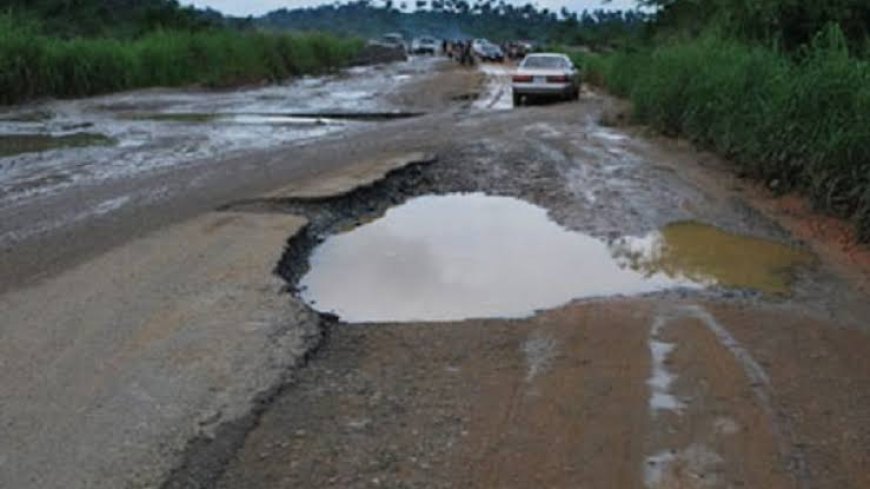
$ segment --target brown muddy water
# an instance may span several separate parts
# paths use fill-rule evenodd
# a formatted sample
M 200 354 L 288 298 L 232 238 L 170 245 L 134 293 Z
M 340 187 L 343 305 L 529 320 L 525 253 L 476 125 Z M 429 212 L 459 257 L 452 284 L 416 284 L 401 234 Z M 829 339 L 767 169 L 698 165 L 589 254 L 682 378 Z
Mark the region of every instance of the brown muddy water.
M 756 238 L 730 233 L 702 223 L 688 221 L 673 223 L 643 238 L 624 238 L 613 243 L 612 250 L 623 265 L 648 275 L 663 273 L 671 277 L 681 276 L 694 282 L 725 287 L 753 289 L 770 295 L 785 295 L 790 292 L 795 270 L 813 263 L 815 258 L 809 253 L 780 244 Z
M 0 135 L 0 157 L 51 150 L 62 148 L 74 148 L 101 145 L 110 145 L 114 143 L 112 139 L 101 134 L 91 133 L 77 133 L 66 135 L 57 136 L 42 134 L 28 134 Z
M 710 286 L 743 287 L 778 293 L 788 289 L 790 269 L 809 262 L 809 256 L 781 245 L 727 233 L 699 223 L 677 223 L 642 238 L 623 238 L 610 242 L 566 229 L 549 219 L 546 209 L 516 199 L 475 193 L 419 197 L 388 211 L 383 217 L 327 239 L 311 253 L 309 272 L 300 280 L 301 297 L 318 311 L 336 314 L 351 323 L 382 322 L 443 321 L 493 317 L 508 318 L 528 317 L 539 310 L 557 307 L 575 299 L 642 294 L 677 288 L 697 289 Z

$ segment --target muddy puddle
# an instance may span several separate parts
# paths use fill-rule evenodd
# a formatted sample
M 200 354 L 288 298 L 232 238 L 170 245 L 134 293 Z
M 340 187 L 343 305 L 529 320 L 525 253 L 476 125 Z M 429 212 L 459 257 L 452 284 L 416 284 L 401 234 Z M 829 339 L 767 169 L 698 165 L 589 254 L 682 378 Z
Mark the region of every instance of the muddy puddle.
M 780 294 L 788 292 L 795 268 L 810 264 L 812 256 L 779 244 L 733 234 L 696 222 L 678 222 L 644 237 L 628 237 L 607 241 L 563 228 L 549 218 L 546 209 L 516 199 L 475 193 L 419 197 L 390 210 L 381 218 L 329 238 L 312 252 L 309 271 L 299 282 L 302 299 L 319 311 L 333 313 L 349 322 L 446 321 L 488 317 L 515 318 L 530 316 L 539 310 L 557 307 L 576 299 L 644 294 L 676 288 L 697 289 L 716 286 L 754 289 L 765 293 Z
M 678 276 L 687 278 L 695 282 L 734 288 L 752 289 L 771 295 L 784 295 L 789 293 L 794 277 L 794 272 L 800 267 L 811 265 L 815 259 L 811 254 L 788 246 L 764 240 L 731 233 L 697 222 L 679 222 L 668 225 L 660 231 L 643 238 L 624 238 L 613 243 L 612 248 L 614 255 L 623 265 L 648 275 L 665 274 L 672 277 Z
M 20 154 L 40 152 L 54 149 L 67 148 L 78 148 L 90 146 L 107 146 L 115 143 L 112 139 L 101 134 L 91 133 L 77 133 L 66 135 L 24 134 L 0 135 L 0 157 L 11 156 Z

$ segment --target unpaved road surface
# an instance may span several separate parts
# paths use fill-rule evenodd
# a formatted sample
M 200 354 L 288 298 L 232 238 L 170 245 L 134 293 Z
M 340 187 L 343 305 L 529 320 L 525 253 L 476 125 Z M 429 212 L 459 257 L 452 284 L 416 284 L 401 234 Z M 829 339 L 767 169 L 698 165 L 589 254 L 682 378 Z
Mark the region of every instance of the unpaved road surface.
M 468 70 L 417 60 L 376 70 L 324 82 L 323 93 L 343 95 L 349 86 L 373 86 L 368 112 L 425 113 L 414 118 L 352 122 L 352 128 L 285 141 L 266 134 L 258 147 L 241 146 L 120 178 L 95 179 L 13 198 L 16 187 L 4 181 L 1 233 L 7 237 L 0 264 L 0 488 L 70 488 L 547 487 L 560 488 L 870 488 L 870 317 L 865 270 L 824 242 L 796 238 L 794 222 L 763 205 L 764 196 L 729 174 L 725 162 L 680 143 L 647 136 L 641 128 L 611 126 L 624 118 L 621 103 L 587 90 L 579 102 L 515 109 L 505 106 L 507 79 L 499 67 Z M 111 96 L 125 112 L 213 113 L 212 109 L 189 108 L 191 94 L 170 92 L 159 95 L 160 107 L 144 107 L 142 94 Z M 150 117 L 158 133 L 171 123 L 209 137 L 222 133 L 199 116 L 173 120 Z M 65 171 L 89 153 L 67 148 L 31 157 Z M 246 107 L 252 93 L 205 94 L 207 106 Z M 508 292 L 529 301 L 527 313 L 467 312 L 499 308 Z M 594 266 L 565 250 L 573 242 L 596 251 Z M 339 306 L 323 306 L 315 281 L 323 279 Z M 522 239 L 523 217 L 549 238 Z M 137 198 L 137 190 L 169 189 L 157 201 Z M 436 312 L 426 308 L 430 292 L 449 302 Z M 354 100 L 331 105 L 333 113 L 358 110 Z M 601 284 L 642 283 L 643 288 L 603 289 Z M 469 287 L 460 302 L 443 287 Z M 68 209 L 81 205 L 105 211 L 86 214 Z M 341 242 L 362 243 L 341 255 Z M 504 203 L 517 219 L 498 213 Z

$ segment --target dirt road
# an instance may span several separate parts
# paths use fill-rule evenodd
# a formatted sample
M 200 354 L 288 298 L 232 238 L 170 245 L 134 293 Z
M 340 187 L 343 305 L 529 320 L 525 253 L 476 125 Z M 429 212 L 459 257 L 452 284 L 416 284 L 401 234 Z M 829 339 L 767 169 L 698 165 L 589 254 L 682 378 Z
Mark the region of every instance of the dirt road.
M 17 488 L 134 487 L 197 488 L 395 487 L 710 488 L 870 488 L 870 313 L 865 270 L 826 242 L 797 238 L 793 216 L 779 215 L 752 186 L 729 175 L 726 163 L 683 144 L 647 136 L 641 128 L 615 127 L 625 108 L 603 94 L 586 91 L 580 102 L 510 110 L 501 103 L 507 83 L 503 70 L 466 71 L 429 62 L 372 104 L 419 117 L 373 122 L 300 142 L 239 151 L 231 156 L 90 186 L 99 201 L 127 188 L 174 188 L 160 203 L 119 205 L 104 214 L 27 235 L 27 220 L 5 220 L 3 230 L 27 236 L 9 244 L 2 257 L 0 311 L 0 486 Z M 57 196 L 57 206 L 90 198 L 88 193 Z M 44 204 L 45 220 L 57 207 Z

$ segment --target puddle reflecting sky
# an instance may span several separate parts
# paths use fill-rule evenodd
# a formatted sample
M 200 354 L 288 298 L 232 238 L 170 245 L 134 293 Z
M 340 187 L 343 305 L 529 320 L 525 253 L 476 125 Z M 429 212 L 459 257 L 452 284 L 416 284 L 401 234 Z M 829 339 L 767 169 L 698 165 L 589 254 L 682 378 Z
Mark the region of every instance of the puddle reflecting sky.
M 310 271 L 302 280 L 303 298 L 318 310 L 337 313 L 344 321 L 361 322 L 429 320 L 440 321 L 488 317 L 525 317 L 540 309 L 556 307 L 576 298 L 639 294 L 681 286 L 698 286 L 689 279 L 631 268 L 615 258 L 608 244 L 598 239 L 564 229 L 549 219 L 545 209 L 515 199 L 474 194 L 419 197 L 388 211 L 384 217 L 346 233 L 330 237 L 312 254 Z

